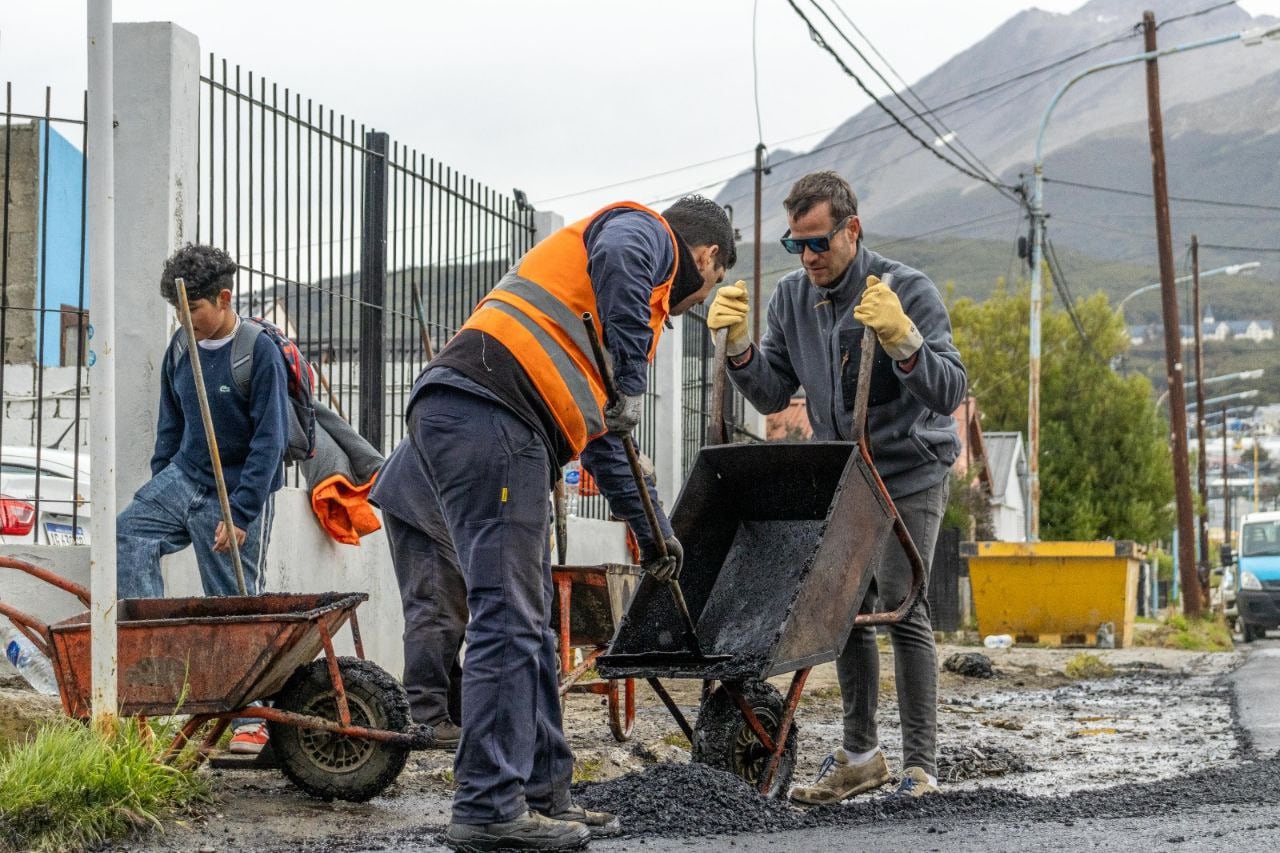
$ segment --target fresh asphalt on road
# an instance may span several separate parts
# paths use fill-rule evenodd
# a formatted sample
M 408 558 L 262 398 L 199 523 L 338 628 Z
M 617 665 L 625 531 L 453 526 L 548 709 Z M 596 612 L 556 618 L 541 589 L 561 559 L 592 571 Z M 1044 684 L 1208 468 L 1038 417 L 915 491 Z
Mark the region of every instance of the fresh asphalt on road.
M 1239 771 L 1113 788 L 1090 801 L 1100 814 L 1117 815 L 1093 817 L 1070 797 L 1038 801 L 1033 809 L 1016 802 L 986 810 L 963 809 L 954 817 L 899 818 L 869 824 L 765 834 L 693 839 L 629 839 L 592 843 L 591 850 L 770 851 L 1123 851 L 1167 850 L 1226 851 L 1280 850 L 1280 639 L 1252 644 L 1245 664 L 1230 676 L 1236 699 L 1238 731 L 1244 744 Z M 1062 803 L 1061 815 L 1055 815 L 1056 803 Z

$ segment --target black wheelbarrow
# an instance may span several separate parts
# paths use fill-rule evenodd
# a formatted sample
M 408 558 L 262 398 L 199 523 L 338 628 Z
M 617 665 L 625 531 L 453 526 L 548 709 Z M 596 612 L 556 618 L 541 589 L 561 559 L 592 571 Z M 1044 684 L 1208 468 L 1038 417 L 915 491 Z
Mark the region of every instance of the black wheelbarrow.
M 886 625 L 902 620 L 917 603 L 925 579 L 923 563 L 876 470 L 864 435 L 869 358 L 859 374 L 854 422 L 859 430 L 854 442 L 793 442 L 703 447 L 669 518 L 685 550 L 680 580 L 702 654 L 693 653 L 683 633 L 682 622 L 666 584 L 646 575 L 597 670 L 606 678 L 646 678 L 692 744 L 694 759 L 734 773 L 771 797 L 787 790 L 794 767 L 798 740 L 793 717 L 811 667 L 836 659 L 855 625 Z M 891 528 L 912 565 L 912 584 L 907 598 L 892 612 L 856 614 L 869 586 L 881 541 Z M 695 726 L 690 724 L 659 679 L 664 677 L 703 680 L 702 702 Z M 764 679 L 794 672 L 785 698 Z M 874 338 L 864 341 L 864 352 L 873 352 Z

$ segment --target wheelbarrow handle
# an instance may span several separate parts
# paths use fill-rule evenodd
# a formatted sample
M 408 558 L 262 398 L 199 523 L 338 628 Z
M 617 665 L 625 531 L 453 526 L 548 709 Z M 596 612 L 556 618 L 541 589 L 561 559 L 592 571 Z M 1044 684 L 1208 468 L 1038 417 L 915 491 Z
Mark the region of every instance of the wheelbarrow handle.
M 912 580 L 908 594 L 902 603 L 893 611 L 859 614 L 855 618 L 854 626 L 873 626 L 895 624 L 905 619 L 915 606 L 925 587 L 925 568 L 918 550 L 894 503 L 876 469 L 870 452 L 867 425 L 867 416 L 870 382 L 877 336 L 872 328 L 865 326 L 861 345 L 853 417 L 854 438 L 865 461 L 873 474 L 875 483 L 892 517 L 894 532 L 911 566 Z M 892 278 L 886 275 L 883 281 L 887 284 Z
M 637 450 L 631 434 L 626 434 L 621 437 L 631 471 L 639 492 L 646 519 L 650 528 L 650 532 L 660 557 L 665 558 L 669 555 L 656 511 L 644 477 Z M 602 380 L 609 405 L 617 401 L 618 395 L 610 362 L 606 357 L 592 316 L 590 312 L 584 312 L 582 318 Z
M 708 444 L 716 445 L 729 443 L 729 432 L 725 419 L 725 395 L 727 376 L 727 349 L 728 327 L 715 330 L 713 334 L 713 371 L 710 422 L 708 433 Z
M 51 571 L 22 560 L 4 556 L 0 556 L 0 568 L 9 568 L 23 572 L 60 589 L 76 597 L 87 607 L 91 606 L 90 592 L 86 587 L 65 578 Z

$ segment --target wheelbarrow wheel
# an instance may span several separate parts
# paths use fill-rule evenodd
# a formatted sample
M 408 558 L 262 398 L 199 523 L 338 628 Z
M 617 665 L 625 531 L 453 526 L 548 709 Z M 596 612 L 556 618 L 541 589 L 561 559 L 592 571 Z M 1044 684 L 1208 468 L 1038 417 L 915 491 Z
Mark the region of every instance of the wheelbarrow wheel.
M 704 700 L 695 726 L 691 757 L 696 761 L 737 775 L 753 787 L 757 788 L 770 760 L 770 755 L 748 724 L 737 704 L 723 685 L 718 685 Z M 748 703 L 770 737 L 777 739 L 785 702 L 778 690 L 764 682 L 749 681 L 738 686 Z M 788 790 L 796 763 L 798 728 L 793 722 L 767 795 L 773 798 Z
M 381 793 L 398 777 L 407 760 L 409 748 L 273 722 L 269 724 L 271 743 L 286 776 L 307 794 L 327 801 L 337 799 L 362 803 Z M 399 732 L 406 731 L 410 722 L 409 704 L 403 686 L 373 662 L 342 656 L 337 660 L 353 725 Z M 282 710 L 339 721 L 335 692 L 323 657 L 298 669 L 278 694 L 276 706 Z

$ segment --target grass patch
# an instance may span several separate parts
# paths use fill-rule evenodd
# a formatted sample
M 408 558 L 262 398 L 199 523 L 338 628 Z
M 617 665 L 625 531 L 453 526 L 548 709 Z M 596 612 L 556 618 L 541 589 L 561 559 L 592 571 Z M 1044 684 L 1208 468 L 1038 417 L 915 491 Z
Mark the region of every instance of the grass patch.
M 1231 651 L 1234 646 L 1230 630 L 1221 618 L 1189 619 L 1184 615 L 1174 613 L 1165 622 L 1152 629 L 1138 634 L 1135 639 L 1135 645 L 1139 646 L 1210 652 Z
M 43 726 L 31 742 L 17 746 L 0 756 L 0 849 L 48 851 L 89 849 L 159 826 L 163 817 L 209 800 L 208 786 L 193 770 L 159 763 L 159 758 L 172 737 L 172 732 L 153 734 L 151 728 L 123 718 L 116 732 L 106 736 L 76 721 L 62 720 Z
M 691 750 L 691 744 L 687 737 L 681 732 L 672 732 L 663 736 L 661 740 L 664 744 L 681 748 L 687 750 Z
M 572 777 L 572 783 L 589 782 L 599 781 L 604 764 L 603 758 L 583 758 L 575 761 Z
M 1086 653 L 1080 653 L 1069 659 L 1064 668 L 1064 675 L 1074 680 L 1100 679 L 1113 677 L 1115 673 L 1113 667 L 1094 654 Z
M 807 691 L 802 694 L 800 704 L 805 705 L 810 705 L 831 700 L 839 700 L 841 697 L 841 692 L 838 685 L 832 685 Z

